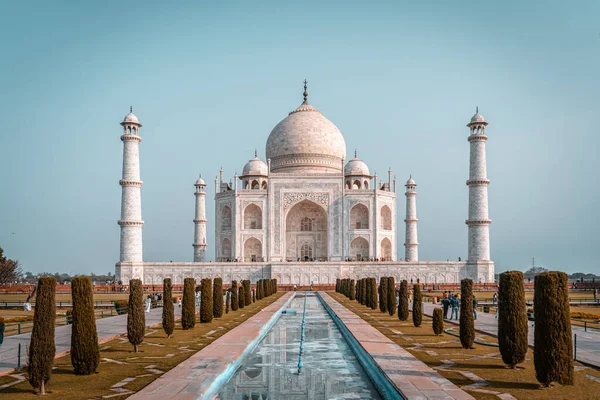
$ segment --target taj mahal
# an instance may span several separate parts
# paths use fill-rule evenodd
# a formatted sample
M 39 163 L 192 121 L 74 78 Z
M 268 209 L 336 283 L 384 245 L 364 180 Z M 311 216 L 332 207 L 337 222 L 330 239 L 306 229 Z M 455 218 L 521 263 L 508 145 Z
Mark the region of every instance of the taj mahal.
M 345 140 L 339 129 L 308 101 L 306 80 L 302 103 L 273 128 L 266 143 L 266 162 L 258 157 L 258 153 L 246 163 L 240 175 L 227 182 L 222 168 L 214 182 L 215 232 L 214 261 L 208 261 L 206 205 L 206 183 L 201 177 L 194 183 L 195 212 L 194 216 L 193 261 L 177 262 L 152 262 L 143 260 L 141 190 L 139 154 L 142 125 L 131 109 L 122 122 L 123 161 L 120 231 L 120 260 L 116 265 L 116 279 L 127 285 L 130 279 L 142 279 L 144 284 L 162 284 L 164 278 L 171 278 L 175 284 L 182 284 L 184 278 L 223 278 L 223 283 L 248 279 L 254 284 L 258 279 L 275 278 L 282 284 L 334 284 L 338 278 L 352 278 L 392 276 L 396 279 L 432 284 L 458 282 L 466 277 L 478 282 L 494 282 L 494 263 L 490 259 L 488 201 L 486 161 L 486 121 L 478 111 L 469 121 L 470 169 L 466 183 L 469 193 L 468 215 L 466 220 L 468 239 L 468 259 L 460 261 L 420 261 L 418 253 L 417 183 L 411 178 L 400 188 L 390 169 L 383 179 L 371 173 L 366 163 L 354 151 L 354 157 L 347 161 Z M 404 254 L 398 254 L 397 191 L 404 190 L 405 205 Z

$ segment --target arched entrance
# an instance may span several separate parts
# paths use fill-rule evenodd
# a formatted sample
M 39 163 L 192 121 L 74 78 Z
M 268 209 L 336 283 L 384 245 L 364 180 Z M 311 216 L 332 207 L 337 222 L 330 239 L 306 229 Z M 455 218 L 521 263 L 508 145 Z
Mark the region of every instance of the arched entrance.
M 328 256 L 327 215 L 325 210 L 320 206 L 309 200 L 303 200 L 292 207 L 288 212 L 286 219 L 286 234 L 285 238 L 286 254 L 286 259 L 292 261 L 326 260 Z
M 361 261 L 365 259 L 368 259 L 369 255 L 369 243 L 365 238 L 361 237 L 356 237 L 351 243 L 350 248 L 351 246 L 350 255 L 352 260 L 357 261 Z

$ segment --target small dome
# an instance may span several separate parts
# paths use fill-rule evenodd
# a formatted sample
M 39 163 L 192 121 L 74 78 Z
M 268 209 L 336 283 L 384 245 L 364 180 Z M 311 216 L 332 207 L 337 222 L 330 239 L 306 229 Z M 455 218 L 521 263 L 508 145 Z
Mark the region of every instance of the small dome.
M 476 111 L 476 112 L 473 116 L 470 121 L 470 124 L 479 123 L 486 123 L 485 118 L 479 112 L 477 106 Z
M 412 175 L 406 183 L 406 186 L 416 186 L 416 182 L 413 180 Z
M 201 185 L 205 186 L 206 185 L 205 181 L 201 178 L 201 175 L 197 180 L 195 184 L 195 185 L 199 186 Z
M 130 107 L 130 111 L 124 118 L 123 122 L 121 123 L 122 125 L 129 124 L 136 124 L 141 126 L 141 124 L 138 119 L 136 115 L 132 113 L 132 107 Z
M 255 157 L 247 162 L 243 169 L 242 176 L 268 176 L 268 168 L 266 163 L 257 157 Z
M 350 175 L 370 176 L 369 170 L 367 164 L 357 157 L 355 157 L 347 163 L 344 169 L 344 175 Z

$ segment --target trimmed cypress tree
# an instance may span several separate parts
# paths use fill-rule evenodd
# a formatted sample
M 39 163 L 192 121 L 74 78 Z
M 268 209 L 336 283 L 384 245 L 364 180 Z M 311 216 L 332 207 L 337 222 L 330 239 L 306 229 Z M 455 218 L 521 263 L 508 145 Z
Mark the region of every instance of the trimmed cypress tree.
M 572 335 L 570 320 L 570 306 L 569 308 L 567 273 L 554 271 L 541 273 L 535 277 L 534 294 L 534 312 L 535 318 L 534 341 L 534 363 L 537 380 L 544 386 L 548 386 L 553 382 L 557 382 L 563 385 L 574 385 L 574 369 Z
M 413 286 L 414 295 L 413 300 L 413 307 L 412 311 L 413 323 L 415 327 L 420 327 L 422 323 L 422 296 L 419 283 Z
M 238 290 L 238 308 L 241 309 L 245 307 L 245 299 L 244 286 L 242 285 L 241 284 Z
M 461 306 L 459 320 L 460 324 L 459 329 L 461 345 L 465 349 L 472 349 L 475 337 L 474 319 L 473 312 L 473 296 L 472 287 L 473 283 L 471 279 L 463 279 L 461 282 Z
M 40 391 L 41 396 L 45 394 L 45 386 L 50 381 L 55 353 L 55 331 L 56 305 L 55 301 L 56 281 L 54 277 L 43 277 L 38 280 L 36 299 L 34 311 L 34 317 L 28 356 L 28 379 L 33 388 Z
M 433 312 L 432 327 L 434 332 L 437 336 L 441 335 L 443 333 L 444 325 L 443 316 L 443 312 L 441 308 L 438 307 L 433 310 Z
M 355 286 L 355 282 L 352 278 L 352 280 L 350 280 L 350 295 L 349 299 L 351 300 L 355 300 L 355 295 L 356 291 Z
M 242 282 L 244 287 L 245 301 L 244 300 L 245 305 L 250 305 L 252 302 L 252 297 L 250 280 L 245 280 Z
M 338 292 L 339 294 L 340 290 L 340 280 L 339 278 L 337 279 L 336 280 L 335 292 Z
M 399 294 L 398 311 L 398 316 L 399 320 L 403 321 L 407 320 L 409 316 L 408 285 L 407 280 L 402 280 L 400 286 Z
M 200 316 L 200 323 L 209 323 L 212 321 L 214 312 L 213 300 L 213 296 L 212 279 L 208 278 L 204 278 L 201 282 L 201 293 Z M 222 297 L 221 300 L 222 303 Z
M 388 308 L 388 278 L 383 276 L 380 280 L 379 295 L 379 304 L 380 310 L 382 313 L 386 313 L 388 311 L 387 306 Z
M 100 359 L 93 298 L 92 282 L 90 278 L 82 276 L 73 278 L 71 283 L 72 289 L 72 301 L 73 305 L 72 316 L 71 350 L 70 353 L 75 375 L 89 375 L 96 372 Z
M 378 308 L 377 287 L 377 283 L 376 278 L 369 278 L 371 282 L 371 309 L 375 310 L 376 309 Z
M 372 290 L 371 283 L 371 279 L 369 278 L 365 278 L 365 284 L 366 288 L 365 293 L 365 306 L 369 308 L 371 307 L 371 302 L 372 298 L 371 291 Z
M 214 279 L 213 286 L 213 294 L 212 298 L 213 304 L 213 317 L 218 318 L 222 317 L 223 313 L 223 297 L 222 278 L 218 277 Z
M 167 335 L 169 339 L 174 331 L 174 307 L 172 297 L 172 282 L 170 278 L 165 278 L 163 282 L 163 299 L 162 322 L 162 326 L 164 331 Z
M 255 289 L 252 289 L 252 303 L 255 303 L 256 301 L 256 293 Z
M 388 294 L 387 298 L 388 302 L 387 309 L 390 316 L 394 316 L 396 309 L 396 298 L 395 281 L 394 277 L 388 277 Z
M 196 299 L 195 296 L 195 278 L 184 278 L 184 286 L 182 306 L 182 315 L 181 319 L 182 329 L 187 330 L 193 328 L 195 325 Z
M 226 297 L 226 302 L 225 313 L 228 314 L 230 309 L 231 301 L 231 290 L 227 290 Z
M 238 309 L 239 305 L 238 294 L 237 281 L 233 279 L 231 289 L 231 309 L 232 311 L 236 311 Z
M 256 284 L 256 294 L 257 300 L 261 300 L 263 298 L 262 287 L 262 280 L 258 280 Z
M 273 293 L 277 293 L 278 289 L 277 286 L 277 279 L 273 279 Z
M 362 279 L 361 280 L 361 305 L 366 305 L 367 292 L 366 279 L 364 278 Z
M 139 345 L 144 341 L 145 327 L 145 317 L 143 295 L 143 288 L 141 280 L 137 279 L 130 280 L 129 307 L 127 318 L 127 334 L 129 341 L 134 347 L 134 352 L 139 352 Z
M 263 279 L 262 282 L 262 287 L 263 297 L 267 297 L 269 296 L 267 284 L 268 279 Z
M 524 276 L 522 272 L 518 271 L 508 271 L 501 274 L 499 278 L 498 305 L 498 339 L 499 349 L 504 363 L 513 369 L 525 360 L 526 355 L 528 348 L 528 328 L 524 287 Z

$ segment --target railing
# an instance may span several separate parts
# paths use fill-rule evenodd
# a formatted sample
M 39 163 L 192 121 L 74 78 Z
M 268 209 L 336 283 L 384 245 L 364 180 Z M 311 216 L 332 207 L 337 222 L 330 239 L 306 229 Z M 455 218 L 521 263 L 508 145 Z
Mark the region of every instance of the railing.
M 23 308 L 24 301 L 0 301 L 0 309 L 6 309 Z M 94 302 L 94 307 L 96 308 L 109 307 L 113 307 L 115 301 L 109 300 L 98 300 Z M 72 308 L 72 301 L 59 301 L 55 303 L 58 309 L 67 308 Z M 31 302 L 32 309 L 35 306 L 35 302 Z

